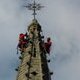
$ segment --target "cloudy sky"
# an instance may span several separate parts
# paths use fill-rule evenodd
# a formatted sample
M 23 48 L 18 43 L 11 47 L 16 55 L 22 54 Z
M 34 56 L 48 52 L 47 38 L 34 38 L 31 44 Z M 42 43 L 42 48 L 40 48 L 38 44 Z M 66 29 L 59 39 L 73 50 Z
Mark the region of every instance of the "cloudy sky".
M 80 0 L 36 0 L 36 2 L 40 2 L 41 4 L 45 6 L 42 10 L 37 12 L 37 14 L 38 14 L 36 18 L 37 18 L 39 22 L 42 26 L 43 32 L 45 36 L 45 39 L 48 35 L 49 36 L 52 38 L 53 44 L 50 57 L 51 59 L 51 63 L 49 63 L 50 70 L 54 72 L 54 75 L 52 76 L 52 80 L 80 80 Z M 18 41 L 18 34 L 22 32 L 25 33 L 27 29 L 27 27 L 30 23 L 33 18 L 32 13 L 33 12 L 29 11 L 25 8 L 23 6 L 28 3 L 32 1 L 30 0 L 0 0 L 0 80 L 16 80 L 16 76 L 17 74 L 14 69 L 18 66 L 19 62 L 18 57 L 18 55 L 16 55 L 16 48 Z

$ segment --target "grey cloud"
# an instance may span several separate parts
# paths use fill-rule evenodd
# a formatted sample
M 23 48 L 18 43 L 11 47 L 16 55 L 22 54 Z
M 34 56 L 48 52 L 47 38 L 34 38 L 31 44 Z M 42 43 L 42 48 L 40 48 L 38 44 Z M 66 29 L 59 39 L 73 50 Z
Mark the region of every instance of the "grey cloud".
M 51 63 L 49 64 L 50 68 L 50 69 L 54 71 L 54 75 L 52 76 L 52 80 L 80 80 L 79 74 L 80 70 L 80 62 L 79 64 L 80 58 L 80 44 L 79 46 L 80 38 L 79 36 L 80 32 L 80 9 L 80 1 L 78 0 L 41 0 L 40 1 L 36 0 L 37 2 L 41 2 L 45 7 L 39 11 L 38 12 L 37 18 L 40 23 L 42 26 L 43 32 L 45 36 L 45 37 L 49 36 L 52 38 L 53 44 L 51 53 L 50 57 L 51 59 Z M 26 0 L 26 2 L 25 4 L 25 0 L 10 0 L 4 1 L 6 0 L 0 0 L 0 61 L 1 67 L 0 65 L 0 70 L 2 73 L 0 72 L 0 80 L 15 80 L 16 76 L 17 73 L 14 71 L 15 67 L 17 67 L 19 63 L 18 58 L 18 57 L 16 54 L 16 47 L 18 40 L 18 34 L 22 32 L 26 32 L 26 30 L 28 25 L 31 21 L 33 17 L 31 16 L 32 12 L 27 10 L 28 9 L 23 8 L 22 6 L 29 2 L 31 0 Z

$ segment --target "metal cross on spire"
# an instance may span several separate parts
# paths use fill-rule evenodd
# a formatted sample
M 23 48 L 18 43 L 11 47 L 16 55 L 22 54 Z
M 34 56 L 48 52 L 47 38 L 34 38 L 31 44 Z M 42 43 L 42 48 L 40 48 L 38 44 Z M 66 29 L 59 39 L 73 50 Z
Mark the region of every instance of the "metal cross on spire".
M 28 9 L 33 11 L 33 14 L 35 20 L 35 15 L 37 15 L 36 11 L 37 11 L 44 7 L 45 6 L 41 6 L 41 4 L 37 4 L 35 1 L 35 0 L 34 1 L 32 4 L 28 4 L 28 5 L 24 7 L 28 8 Z

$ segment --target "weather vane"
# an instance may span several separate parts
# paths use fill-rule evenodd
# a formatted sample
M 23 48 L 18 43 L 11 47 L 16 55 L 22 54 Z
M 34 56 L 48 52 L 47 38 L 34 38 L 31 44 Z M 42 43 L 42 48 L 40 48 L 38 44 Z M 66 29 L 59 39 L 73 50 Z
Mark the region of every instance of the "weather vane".
M 35 0 L 34 1 L 32 4 L 29 4 L 26 6 L 23 7 L 29 8 L 28 9 L 33 11 L 33 14 L 32 14 L 34 17 L 35 20 L 35 15 L 37 15 L 36 11 L 37 11 L 44 7 L 45 6 L 41 6 L 41 4 L 37 4 L 35 1 Z

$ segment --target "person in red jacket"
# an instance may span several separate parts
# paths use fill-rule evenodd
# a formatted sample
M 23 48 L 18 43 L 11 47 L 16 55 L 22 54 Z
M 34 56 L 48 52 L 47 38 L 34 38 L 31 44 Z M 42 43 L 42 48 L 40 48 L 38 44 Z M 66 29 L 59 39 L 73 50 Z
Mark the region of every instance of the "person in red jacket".
M 47 42 L 43 43 L 45 44 L 45 49 L 47 53 L 50 53 L 50 49 L 52 44 L 50 37 L 48 39 L 47 37 Z
M 19 36 L 19 41 L 18 46 L 20 49 L 20 51 L 24 51 L 24 50 L 27 46 L 28 40 L 26 39 L 27 35 L 26 37 L 27 33 L 25 34 L 21 33 Z
M 25 36 L 25 34 L 21 33 L 19 36 L 19 41 L 23 41 Z

